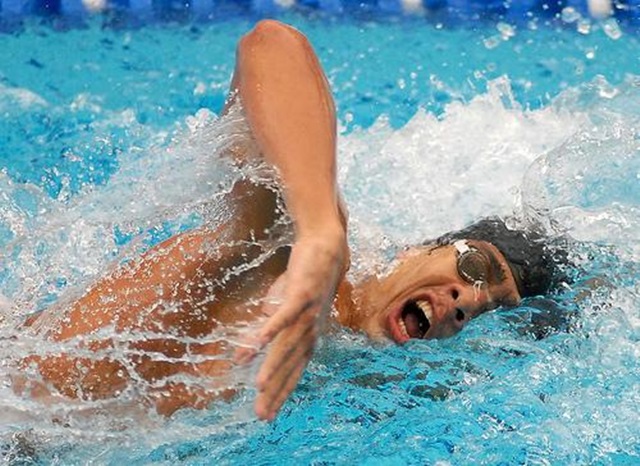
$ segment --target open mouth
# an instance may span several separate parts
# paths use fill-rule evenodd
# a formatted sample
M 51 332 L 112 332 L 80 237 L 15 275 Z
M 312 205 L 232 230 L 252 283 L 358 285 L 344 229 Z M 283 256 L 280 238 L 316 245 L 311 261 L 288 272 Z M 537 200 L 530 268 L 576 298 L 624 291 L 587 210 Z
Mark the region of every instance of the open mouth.
M 429 301 L 424 299 L 413 299 L 406 302 L 396 316 L 392 325 L 396 324 L 392 331 L 395 340 L 400 343 L 405 342 L 410 339 L 420 339 L 424 338 L 431 326 L 432 314 L 432 307 Z

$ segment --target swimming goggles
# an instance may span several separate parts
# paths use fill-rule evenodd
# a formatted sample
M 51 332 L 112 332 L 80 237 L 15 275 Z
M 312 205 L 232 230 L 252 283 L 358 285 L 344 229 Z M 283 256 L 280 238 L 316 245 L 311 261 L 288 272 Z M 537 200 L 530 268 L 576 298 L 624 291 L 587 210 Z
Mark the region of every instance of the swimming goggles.
M 476 248 L 468 244 L 467 240 L 456 240 L 453 244 L 457 252 L 457 271 L 460 277 L 469 283 L 475 286 L 479 286 L 488 282 L 490 265 L 486 256 Z

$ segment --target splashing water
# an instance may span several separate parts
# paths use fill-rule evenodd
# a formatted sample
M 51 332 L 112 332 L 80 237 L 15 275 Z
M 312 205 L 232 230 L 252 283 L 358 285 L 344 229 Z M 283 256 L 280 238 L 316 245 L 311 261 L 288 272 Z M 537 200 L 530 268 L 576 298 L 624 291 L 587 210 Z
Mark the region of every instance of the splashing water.
M 589 116 L 580 129 L 561 145 L 538 159 L 529 169 L 524 182 L 525 203 L 528 215 L 540 222 L 546 222 L 550 228 L 556 228 L 567 231 L 576 239 L 617 245 L 622 255 L 636 262 L 640 256 L 640 239 L 638 203 L 640 196 L 640 158 L 637 128 L 639 117 L 637 109 L 639 83 L 636 78 L 630 78 L 622 87 L 614 88 L 600 78 L 583 88 L 580 93 L 568 91 L 557 104 L 582 109 Z
M 239 176 L 274 184 L 272 174 L 261 165 L 251 162 L 252 145 L 241 108 L 235 105 L 222 119 L 204 110 L 186 120 L 187 129 L 177 132 L 167 144 L 152 146 L 144 153 L 134 153 L 120 163 L 120 168 L 106 185 L 87 189 L 70 198 L 51 199 L 40 189 L 31 185 L 18 185 L 3 174 L 5 204 L 1 210 L 0 221 L 3 227 L 2 299 L 0 303 L 0 357 L 3 361 L 2 382 L 2 434 L 8 434 L 20 426 L 21 433 L 11 441 L 17 450 L 43 436 L 57 438 L 62 433 L 62 441 L 99 442 L 114 439 L 128 442 L 131 430 L 163 427 L 167 421 L 140 403 L 145 391 L 153 392 L 154 385 L 136 375 L 133 366 L 128 368 L 133 380 L 115 399 L 87 401 L 36 401 L 16 394 L 13 389 L 16 377 L 40 378 L 36 369 L 27 366 L 17 369 L 25 355 L 44 357 L 64 353 L 93 360 L 105 359 L 123 361 L 136 357 L 135 342 L 168 337 L 151 332 L 130 334 L 117 332 L 112 324 L 88 335 L 59 342 L 47 341 L 41 334 L 56 328 L 65 308 L 84 294 L 94 281 L 111 273 L 121 264 L 134 260 L 152 244 L 191 227 L 226 224 L 233 213 L 225 211 L 223 199 Z M 248 404 L 242 390 L 254 379 L 256 363 L 209 380 L 184 374 L 171 379 L 194 389 L 223 392 L 229 388 L 238 390 L 237 398 Z M 223 328 L 204 339 L 174 338 L 176 343 L 217 345 L 224 351 L 218 356 L 189 358 L 189 363 L 226 362 L 232 357 L 233 346 L 247 330 L 245 323 L 235 328 Z M 241 169 L 232 165 L 224 153 L 238 143 L 248 150 L 249 163 Z M 52 305 L 59 310 L 37 320 L 34 333 L 20 327 L 25 317 Z M 201 437 L 204 433 L 195 425 L 191 430 L 184 426 L 173 435 L 161 434 L 162 441 Z M 237 266 L 220 274 L 222 281 L 251 269 L 264 259 L 259 257 L 256 262 Z M 103 341 L 111 342 L 106 350 L 86 350 L 87 345 Z M 267 258 L 275 246 L 267 241 L 262 246 Z M 45 420 L 45 425 L 32 430 L 31 423 Z M 153 357 L 157 361 L 171 361 L 163 355 Z M 232 421 L 237 414 L 231 413 L 222 426 Z M 140 309 L 140 315 L 150 314 L 154 309 Z M 280 243 L 289 242 L 288 235 L 281 236 Z M 219 254 L 216 245 L 207 254 Z M 19 454 L 11 448 L 6 457 Z M 238 409 L 247 418 L 247 408 Z M 173 305 L 165 302 L 169 313 Z
M 571 252 L 580 274 L 550 301 L 528 301 L 516 309 L 485 314 L 455 339 L 412 343 L 405 346 L 372 345 L 361 336 L 336 328 L 319 350 L 302 383 L 274 425 L 256 424 L 251 413 L 251 386 L 256 364 L 237 370 L 220 384 L 241 389 L 236 398 L 202 411 L 184 410 L 165 420 L 137 403 L 135 389 L 113 400 L 46 405 L 14 392 L 10 380 L 18 360 L 28 354 L 80 350 L 16 332 L 16 324 L 30 313 L 78 298 L 93 281 L 175 232 L 224 220 L 218 201 L 241 174 L 218 156 L 247 131 L 238 115 L 219 118 L 204 110 L 184 119 L 181 128 L 160 132 L 141 124 L 126 111 L 115 111 L 90 128 L 100 137 L 112 130 L 125 140 L 117 151 L 117 168 L 109 179 L 76 187 L 72 178 L 51 190 L 47 184 L 17 182 L 15 176 L 0 172 L 0 246 L 3 252 L 0 274 L 0 457 L 46 463 L 197 462 L 272 464 L 288 458 L 297 463 L 419 464 L 442 461 L 446 464 L 545 463 L 633 463 L 640 455 L 638 358 L 640 354 L 639 177 L 637 130 L 640 89 L 633 75 L 616 85 L 600 77 L 567 89 L 543 108 L 529 108 L 513 96 L 519 84 L 504 76 L 488 81 L 487 89 L 468 99 L 452 99 L 438 116 L 421 109 L 400 127 L 383 115 L 370 127 L 344 131 L 339 138 L 340 180 L 350 211 L 353 276 L 383 269 L 399 247 L 428 239 L 487 215 L 515 215 L 523 222 L 541 223 L 551 234 L 568 234 L 580 241 Z M 2 89 L 5 98 L 33 110 L 52 106 L 35 93 Z M 237 328 L 211 338 L 235 340 Z M 75 101 L 78 108 L 93 105 L 89 97 Z M 199 387 L 207 381 L 184 378 L 183 382 Z

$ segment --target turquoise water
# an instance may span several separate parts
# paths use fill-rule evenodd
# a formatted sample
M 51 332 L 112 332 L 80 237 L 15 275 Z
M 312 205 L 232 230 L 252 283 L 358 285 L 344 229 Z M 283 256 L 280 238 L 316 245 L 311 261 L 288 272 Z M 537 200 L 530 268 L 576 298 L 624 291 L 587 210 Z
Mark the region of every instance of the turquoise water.
M 285 17 L 310 37 L 328 74 L 337 101 L 340 124 L 340 182 L 351 210 L 351 242 L 356 252 L 352 274 L 379 267 L 398 246 L 431 238 L 485 215 L 512 214 L 542 222 L 554 233 L 568 233 L 579 242 L 572 246 L 572 259 L 581 267 L 574 284 L 568 284 L 548 302 L 531 301 L 514 310 L 500 310 L 480 318 L 454 339 L 397 346 L 369 343 L 362 337 L 336 328 L 321 346 L 303 381 L 274 424 L 263 424 L 252 419 L 250 389 L 230 404 L 216 404 L 207 412 L 182 411 L 169 420 L 125 415 L 105 405 L 98 414 L 84 414 L 82 405 L 56 410 L 16 396 L 6 384 L 10 363 L 30 348 L 28 339 L 8 340 L 12 326 L 1 326 L 0 451 L 5 461 L 68 464 L 73 463 L 302 464 L 637 464 L 640 460 L 639 381 L 640 327 L 640 160 L 636 130 L 640 113 L 640 67 L 637 38 L 633 30 L 595 23 L 579 32 L 576 23 L 535 23 L 478 22 L 466 27 L 414 19 L 375 21 L 351 18 L 331 19 L 292 15 Z M 72 297 L 101 272 L 141 230 L 170 231 L 173 223 L 189 224 L 212 186 L 204 180 L 201 164 L 220 144 L 219 135 L 206 129 L 223 102 L 233 67 L 235 41 L 255 20 L 242 16 L 205 24 L 148 26 L 136 29 L 103 29 L 99 23 L 64 31 L 34 23 L 3 37 L 0 55 L 0 161 L 0 245 L 9 252 L 1 257 L 0 304 L 7 319 Z M 235 381 L 250 384 L 252 367 Z

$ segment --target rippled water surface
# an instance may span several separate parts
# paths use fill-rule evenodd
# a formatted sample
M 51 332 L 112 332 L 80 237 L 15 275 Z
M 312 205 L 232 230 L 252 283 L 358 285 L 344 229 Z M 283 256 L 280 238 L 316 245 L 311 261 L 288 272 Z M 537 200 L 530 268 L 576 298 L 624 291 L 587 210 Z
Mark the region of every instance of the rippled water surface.
M 509 215 L 543 224 L 553 235 L 570 234 L 573 280 L 552 296 L 482 316 L 456 337 L 445 341 L 413 342 L 402 347 L 367 342 L 364 337 L 337 328 L 325 339 L 298 389 L 274 424 L 258 423 L 251 414 L 252 390 L 244 389 L 232 403 L 216 403 L 207 411 L 182 411 L 168 420 L 128 406 L 126 395 L 112 403 L 45 405 L 15 394 L 9 381 L 16 361 L 28 354 L 53 350 L 45 343 L 16 333 L 15 323 L 31 312 L 71 300 L 120 258 L 132 256 L 152 242 L 211 218 L 210 204 L 236 175 L 213 159 L 226 143 L 237 122 L 217 119 L 232 72 L 235 40 L 253 24 L 243 17 L 205 24 L 114 30 L 96 24 L 64 31 L 34 23 L 2 37 L 0 55 L 0 310 L 0 458 L 8 462 L 60 463 L 317 464 L 631 464 L 640 463 L 640 155 L 637 129 L 640 117 L 640 66 L 636 33 L 595 24 L 579 33 L 574 25 L 482 23 L 465 27 L 418 20 L 381 21 L 317 19 L 291 15 L 288 19 L 309 35 L 329 76 L 337 101 L 341 132 L 339 140 L 340 182 L 350 208 L 354 274 L 380 266 L 402 245 L 419 242 L 488 215 Z M 239 387 L 251 386 L 253 366 L 224 382 Z

